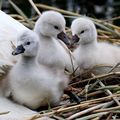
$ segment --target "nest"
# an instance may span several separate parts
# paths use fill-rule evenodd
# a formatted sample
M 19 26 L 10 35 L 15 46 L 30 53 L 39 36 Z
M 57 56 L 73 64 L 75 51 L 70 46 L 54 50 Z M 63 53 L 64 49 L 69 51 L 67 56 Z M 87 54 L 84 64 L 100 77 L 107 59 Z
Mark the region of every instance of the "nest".
M 100 75 L 93 74 L 94 68 L 85 72 L 83 75 L 77 76 L 71 76 L 71 81 L 68 87 L 68 91 L 72 92 L 73 94 L 73 98 L 72 98 L 65 94 L 63 96 L 61 99 L 61 102 L 59 106 L 55 107 L 50 107 L 46 110 L 41 110 L 38 115 L 34 116 L 29 120 L 33 120 L 44 116 L 47 116 L 53 118 L 57 120 L 65 120 L 63 119 L 71 120 L 75 119 L 82 120 L 115 120 L 120 119 L 120 79 L 119 64 L 114 65 L 116 66 L 94 66 L 99 69 L 103 68 L 107 68 L 109 70 L 104 72 L 99 74 Z M 101 41 L 106 41 L 112 43 L 110 44 L 120 45 L 120 35 L 119 30 L 120 32 L 120 27 L 117 26 L 110 23 L 114 20 L 119 19 L 119 17 L 117 17 L 110 20 L 100 20 L 93 18 L 91 18 L 94 22 L 99 28 L 97 29 L 98 33 L 98 40 Z M 29 1 L 35 10 L 39 15 L 41 14 L 38 9 L 51 10 L 55 10 L 63 14 L 64 14 L 65 17 L 70 18 L 76 18 L 82 16 L 79 14 L 75 13 L 56 8 L 49 6 L 41 4 L 35 4 L 30 0 Z M 38 16 L 35 16 L 30 19 L 29 20 L 20 9 L 11 1 L 10 2 L 10 3 L 16 10 L 19 14 L 19 15 L 13 14 L 15 15 L 10 15 L 26 26 L 32 29 Z M 71 35 L 70 28 L 66 28 L 67 33 L 71 38 Z M 8 68 L 4 66 L 1 70 L 5 70 L 4 74 L 5 76 L 5 72 Z

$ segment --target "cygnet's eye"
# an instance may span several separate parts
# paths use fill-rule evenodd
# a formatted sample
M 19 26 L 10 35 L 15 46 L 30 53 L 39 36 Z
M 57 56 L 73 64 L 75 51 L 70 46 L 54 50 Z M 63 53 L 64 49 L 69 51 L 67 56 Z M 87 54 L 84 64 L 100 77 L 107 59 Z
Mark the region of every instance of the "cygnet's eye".
M 85 32 L 83 29 L 80 33 L 81 34 Z
M 30 42 L 27 42 L 26 45 L 30 45 Z
M 60 28 L 58 26 L 54 26 L 54 28 L 58 30 Z

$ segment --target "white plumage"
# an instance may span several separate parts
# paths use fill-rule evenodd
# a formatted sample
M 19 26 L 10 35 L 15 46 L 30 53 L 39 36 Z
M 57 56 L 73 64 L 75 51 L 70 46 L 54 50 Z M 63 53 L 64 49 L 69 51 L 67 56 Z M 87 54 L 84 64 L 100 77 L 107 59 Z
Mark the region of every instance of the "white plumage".
M 35 112 L 21 105 L 19 105 L 9 100 L 8 99 L 1 96 L 0 97 L 0 113 L 10 112 L 2 115 L 0 115 L 0 120 L 21 120 L 28 119 L 37 114 L 37 112 Z
M 20 35 L 18 39 L 18 45 L 16 49 L 13 53 L 15 55 L 22 53 L 21 57 L 19 59 L 10 72 L 7 78 L 7 80 L 3 80 L 3 92 L 4 92 L 6 97 L 13 97 L 11 98 L 20 104 L 24 105 L 32 109 L 35 109 L 41 106 L 44 106 L 48 104 L 49 103 L 54 105 L 59 103 L 61 97 L 65 88 L 67 87 L 68 83 L 68 79 L 64 73 L 60 71 L 53 71 L 48 67 L 38 64 L 37 57 L 37 53 L 39 46 L 39 39 L 35 33 L 33 31 L 27 30 Z
M 31 110 L 28 108 L 21 105 L 17 104 L 16 103 L 9 100 L 8 99 L 1 96 L 0 97 L 0 113 L 5 113 L 0 115 L 0 120 L 27 120 L 31 119 L 35 116 L 39 114 L 38 113 L 32 110 Z M 47 117 L 43 117 L 36 119 L 37 120 L 54 120 L 54 119 Z
M 81 70 L 89 69 L 97 65 L 114 65 L 120 62 L 120 48 L 114 45 L 108 44 L 110 43 L 101 42 L 97 42 L 97 32 L 94 23 L 89 19 L 85 17 L 80 17 L 82 18 L 78 18 L 73 21 L 71 27 L 73 38 L 78 40 L 79 38 L 79 46 L 75 49 L 73 53 L 76 59 L 78 64 L 79 64 Z

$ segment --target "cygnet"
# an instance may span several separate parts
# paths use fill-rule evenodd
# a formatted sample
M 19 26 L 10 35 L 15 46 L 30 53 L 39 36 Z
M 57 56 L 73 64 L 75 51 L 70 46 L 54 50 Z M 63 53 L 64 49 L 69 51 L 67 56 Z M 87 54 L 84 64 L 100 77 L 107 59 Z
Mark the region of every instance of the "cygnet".
M 97 42 L 97 33 L 96 28 L 94 24 L 91 20 L 86 17 L 81 17 L 76 19 L 72 22 L 71 29 L 72 33 L 73 37 L 72 37 L 74 42 L 76 42 L 80 45 L 74 50 L 73 54 L 76 59 L 79 66 L 82 72 L 87 69 L 89 69 L 97 65 L 114 65 L 120 62 L 120 48 L 118 46 L 112 45 L 108 43 L 102 42 Z
M 10 98 L 17 102 L 18 103 L 26 106 L 32 109 L 36 109 L 41 106 L 44 106 L 49 104 L 54 105 L 58 104 L 65 88 L 67 87 L 69 79 L 68 79 L 66 75 L 63 74 L 63 72 L 57 71 L 52 71 L 51 68 L 41 65 L 43 64 L 38 64 L 37 54 L 37 50 L 38 52 L 40 46 L 39 43 L 39 39 L 37 35 L 37 34 L 30 30 L 26 30 L 28 31 L 24 31 L 18 38 L 18 43 L 17 48 L 11 53 L 14 55 L 16 55 L 21 54 L 19 59 L 12 69 L 11 70 L 6 80 L 3 80 L 3 89 L 5 96 Z
M 43 12 L 39 19 L 37 21 L 34 28 L 34 31 L 38 34 L 40 42 L 39 57 L 38 56 L 39 63 L 41 63 L 48 66 L 52 68 L 60 69 L 64 70 L 65 68 L 71 72 L 71 73 L 75 70 L 72 70 L 78 67 L 78 66 L 73 56 L 69 54 L 70 52 L 66 46 L 62 41 L 62 45 L 60 42 L 61 40 L 65 42 L 64 43 L 69 44 L 69 41 L 68 43 L 67 38 L 65 32 L 65 25 L 66 23 L 64 18 L 63 15 L 57 12 L 53 11 L 46 11 L 48 12 Z

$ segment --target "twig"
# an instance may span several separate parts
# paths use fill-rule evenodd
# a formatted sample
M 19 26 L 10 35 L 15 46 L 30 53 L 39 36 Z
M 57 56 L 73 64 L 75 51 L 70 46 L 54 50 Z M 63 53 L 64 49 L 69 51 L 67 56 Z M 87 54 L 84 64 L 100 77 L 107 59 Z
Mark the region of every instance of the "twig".
M 83 104 L 87 103 L 91 104 L 97 102 L 98 101 L 103 102 L 101 101 L 109 100 L 113 97 L 120 97 L 120 94 L 117 94 L 115 95 L 103 97 L 96 99 L 88 100 L 80 103 L 82 104 L 85 103 Z
M 97 90 L 101 90 L 110 89 L 108 90 L 113 89 L 120 87 L 119 85 L 113 85 L 111 86 L 106 86 L 95 89 Z
M 120 106 L 115 106 L 117 107 L 113 107 L 104 109 L 95 110 L 94 113 L 99 112 L 107 112 L 116 110 L 120 110 Z
M 109 103 L 105 105 L 100 109 L 106 108 L 110 106 L 114 103 L 114 100 L 110 101 L 112 102 L 107 102 Z M 103 115 L 100 116 L 93 119 L 94 120 L 100 120 L 100 119 Z M 94 111 L 93 112 L 94 114 Z
M 108 116 L 106 120 L 111 120 L 111 118 L 113 114 L 112 111 Z
M 66 120 L 63 118 L 59 117 L 55 115 L 52 117 L 58 120 Z
M 88 106 L 90 104 L 88 103 L 86 104 L 81 104 L 77 105 L 64 108 L 61 108 L 57 110 L 55 110 L 51 112 L 43 114 L 44 115 L 46 116 L 47 114 L 47 116 L 53 114 L 63 112 L 65 112 L 76 109 L 77 108 L 83 107 L 84 106 Z
M 40 11 L 38 9 L 34 3 L 33 0 L 28 0 L 34 9 L 37 13 L 39 15 L 41 15 Z
M 120 64 L 120 63 L 117 63 L 116 65 L 112 67 L 112 69 L 107 73 L 113 72 L 113 70 L 117 68 Z
M 16 14 L 9 14 L 11 17 L 19 19 L 18 21 L 23 20 L 25 19 L 20 15 Z
M 87 116 L 76 119 L 77 120 L 90 120 L 91 119 L 99 116 L 108 114 L 108 112 L 103 112 L 99 113 L 93 114 Z
M 101 90 L 90 93 L 87 94 L 87 97 L 95 96 L 103 93 L 105 91 L 99 91 Z
M 68 11 L 61 9 L 53 7 L 47 5 L 41 4 L 36 4 L 37 7 L 46 9 L 50 10 L 54 10 L 64 14 L 76 16 L 82 16 L 80 15 L 79 14 Z
M 75 118 L 80 117 L 80 116 L 90 112 L 96 109 L 100 108 L 106 104 L 107 103 L 102 103 L 104 104 L 100 104 L 93 107 L 87 109 L 80 112 L 76 113 L 73 115 L 67 118 L 67 120 L 71 120 Z
M 120 16 L 118 16 L 116 17 L 104 20 L 105 22 L 112 21 L 120 19 Z
M 14 51 L 16 48 L 16 47 L 13 42 L 12 40 L 11 42 L 11 46 Z

